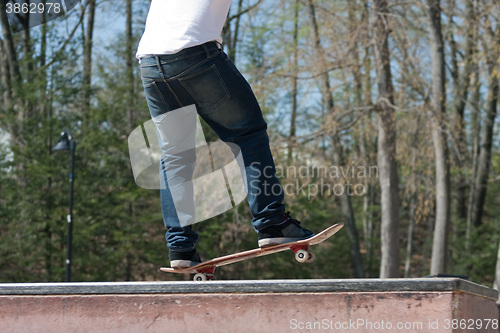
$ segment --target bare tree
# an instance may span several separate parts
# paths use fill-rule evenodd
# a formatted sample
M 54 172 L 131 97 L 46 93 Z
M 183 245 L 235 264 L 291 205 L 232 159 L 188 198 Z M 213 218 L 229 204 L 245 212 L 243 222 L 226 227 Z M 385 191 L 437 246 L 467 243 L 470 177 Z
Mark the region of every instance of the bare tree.
M 471 220 L 473 225 L 477 226 L 481 224 L 484 209 L 483 208 L 485 202 L 489 171 L 491 162 L 493 134 L 495 118 L 496 118 L 500 90 L 499 85 L 498 62 L 497 58 L 500 51 L 500 29 L 497 24 L 495 31 L 487 17 L 485 28 L 486 32 L 483 44 L 489 76 L 488 79 L 489 87 L 486 112 L 484 118 L 484 122 L 481 130 L 480 149 L 478 158 L 477 173 L 474 183 L 474 187 L 475 191 L 473 195 L 472 210 Z
M 388 36 L 390 31 L 387 20 L 388 9 L 386 0 L 374 0 L 373 4 L 374 24 L 374 52 L 376 63 L 377 79 L 379 98 L 377 105 L 378 121 L 378 157 L 379 177 L 381 189 L 381 259 L 380 278 L 399 277 L 399 210 L 398 175 L 396 159 L 396 134 L 394 100 L 394 89 L 392 83 L 392 77 L 390 65 L 390 55 L 388 43 Z
M 448 234 L 450 215 L 450 190 L 449 167 L 449 157 L 446 134 L 445 123 L 445 106 L 446 102 L 445 83 L 445 74 L 444 47 L 441 26 L 441 9 L 440 0 L 427 0 L 427 12 L 429 20 L 429 27 L 432 61 L 432 66 L 431 70 L 432 80 L 431 125 L 435 156 L 436 200 L 436 217 L 432 252 L 431 267 L 431 274 L 435 274 L 444 273 L 446 269 L 446 262 L 448 247 Z

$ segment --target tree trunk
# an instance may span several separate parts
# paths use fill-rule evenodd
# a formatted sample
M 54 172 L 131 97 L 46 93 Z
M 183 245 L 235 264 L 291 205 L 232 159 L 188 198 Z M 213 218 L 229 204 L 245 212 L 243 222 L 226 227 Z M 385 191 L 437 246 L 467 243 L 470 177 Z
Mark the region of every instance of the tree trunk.
M 479 226 L 482 222 L 483 211 L 486 195 L 488 180 L 489 170 L 491 162 L 493 134 L 499 96 L 500 91 L 499 86 L 499 81 L 497 57 L 500 51 L 500 30 L 497 26 L 497 32 L 490 31 L 491 27 L 487 27 L 487 38 L 484 46 L 489 77 L 489 88 L 486 112 L 483 125 L 481 130 L 480 149 L 478 158 L 477 173 L 474 183 L 475 193 L 472 208 L 471 221 L 474 226 Z
M 84 107 L 82 115 L 84 127 L 88 125 L 87 121 L 90 109 L 91 86 L 92 68 L 92 60 L 93 38 L 94 23 L 95 17 L 96 0 L 89 0 L 88 14 L 87 19 L 87 24 L 85 33 L 84 44 L 83 74 L 83 89 L 84 93 L 83 100 Z
M 413 242 L 415 227 L 415 217 L 416 199 L 416 193 L 415 184 L 413 181 L 410 198 L 409 216 L 410 220 L 408 228 L 407 239 L 406 257 L 405 261 L 404 278 L 410 278 L 411 261 L 413 253 Z
M 10 80 L 11 84 L 13 83 L 20 82 L 20 70 L 17 56 L 12 33 L 6 12 L 6 1 L 0 1 L 0 22 L 3 34 L 4 34 L 4 50 L 8 64 L 9 70 Z
M 466 19 L 467 36 L 463 59 L 463 71 L 460 73 L 459 66 L 460 61 L 458 58 L 459 52 L 456 45 L 454 34 L 450 32 L 450 44 L 452 60 L 452 66 L 451 75 L 453 79 L 454 91 L 454 114 L 455 114 L 452 134 L 454 138 L 455 146 L 454 160 L 457 166 L 462 170 L 465 164 L 467 149 L 464 114 L 471 85 L 475 84 L 473 74 L 477 67 L 477 60 L 475 59 L 477 54 L 477 29 L 476 4 L 477 0 L 471 1 L 466 1 L 467 14 Z M 456 211 L 459 218 L 465 220 L 467 217 L 467 178 L 464 172 L 460 170 L 455 181 L 456 193 Z M 453 24 L 453 17 L 449 19 Z
M 375 189 L 370 179 L 365 179 L 365 185 L 367 189 L 367 193 L 363 199 L 363 227 L 365 239 L 365 244 L 367 251 L 366 258 L 366 270 L 371 273 L 374 261 L 375 244 L 374 225 L 374 215 L 371 209 L 375 203 Z M 369 132 L 373 133 L 372 122 L 372 115 L 371 111 L 369 115 L 361 120 L 361 125 L 363 134 L 363 146 L 367 146 L 367 150 L 363 155 L 368 157 L 371 153 L 376 151 L 376 144 Z M 372 80 L 370 75 L 364 75 L 363 84 L 364 96 L 364 107 L 368 107 L 373 105 L 372 96 Z M 372 70 L 370 55 L 370 47 L 366 47 L 364 57 L 364 73 L 371 73 Z M 363 15 L 367 21 L 370 15 L 369 3 L 365 2 L 363 6 Z
M 135 92 L 134 91 L 135 82 L 134 73 L 134 55 L 133 34 L 132 25 L 133 13 L 132 0 L 126 0 L 126 17 L 125 28 L 126 48 L 125 52 L 126 74 L 126 102 L 126 112 L 127 116 L 126 129 L 127 134 L 132 132 L 135 126 L 134 107 Z M 128 253 L 125 256 L 125 281 L 132 281 L 132 268 L 134 265 L 134 260 L 135 256 L 129 250 L 134 248 L 131 244 L 127 244 Z M 124 202 L 123 205 L 124 209 L 128 210 L 129 216 L 133 222 L 135 219 L 135 206 L 133 200 L 128 200 L 128 202 Z M 127 223 L 124 229 L 129 235 L 132 234 L 131 227 L 131 223 Z M 129 174 L 133 173 L 130 163 L 127 167 Z
M 354 213 L 350 197 L 346 190 L 340 196 L 341 210 L 344 216 L 348 232 L 350 243 L 350 250 L 353 261 L 355 272 L 355 276 L 358 278 L 364 278 L 364 272 L 360 249 L 358 231 L 355 222 Z M 335 165 L 341 166 L 344 162 L 340 140 L 335 133 L 332 137 L 332 146 L 337 148 L 333 148 L 333 161 Z
M 429 30 L 431 47 L 432 63 L 431 73 L 432 77 L 432 81 L 431 124 L 435 155 L 436 201 L 436 217 L 433 242 L 431 264 L 431 275 L 442 273 L 446 271 L 446 262 L 448 247 L 448 234 L 450 215 L 450 199 L 449 160 L 445 124 L 445 105 L 446 101 L 445 88 L 445 73 L 444 50 L 441 27 L 441 13 L 440 0 L 427 0 L 427 8 L 429 19 Z
M 8 110 L 10 107 L 10 92 L 8 88 L 9 86 L 9 71 L 7 59 L 6 54 L 4 51 L 4 40 L 0 39 L 0 87 L 2 87 L 2 101 L 0 105 L 2 108 Z
M 318 25 L 316 20 L 315 7 L 312 0 L 307 0 L 306 2 L 307 4 L 308 14 L 313 34 L 313 46 L 317 61 L 321 79 L 320 80 L 320 86 L 322 97 L 322 105 L 326 107 L 327 116 L 333 112 L 334 103 L 329 80 L 325 56 L 324 51 L 321 45 L 321 40 L 320 38 Z
M 296 0 L 294 6 L 294 20 L 293 43 L 293 60 L 292 64 L 293 68 L 292 85 L 292 100 L 291 111 L 290 130 L 288 144 L 288 150 L 287 154 L 288 164 L 290 165 L 293 160 L 293 151 L 296 139 L 296 123 L 297 109 L 298 87 L 298 41 L 299 19 L 299 8 L 300 4 L 299 0 Z
M 471 80 L 473 82 L 473 90 L 470 103 L 472 111 L 471 114 L 471 142 L 472 140 L 471 158 L 472 162 L 469 180 L 470 185 L 467 208 L 466 239 L 466 243 L 465 245 L 466 251 L 470 253 L 471 245 L 472 220 L 474 203 L 476 190 L 475 186 L 475 182 L 477 171 L 478 160 L 480 148 L 479 149 L 480 139 L 480 118 L 479 116 L 480 112 L 481 86 L 480 81 L 479 66 L 475 66 L 475 70 L 473 71 Z
M 126 25 L 125 29 L 126 41 L 126 62 L 127 84 L 127 115 L 128 125 L 127 132 L 131 133 L 133 129 L 135 124 L 134 114 L 134 99 L 135 93 L 134 88 L 135 84 L 134 71 L 134 47 L 133 42 L 132 19 L 132 0 L 126 0 Z
M 399 277 L 399 208 L 398 175 L 396 160 L 396 136 L 394 100 L 388 41 L 389 29 L 387 25 L 387 0 L 374 0 L 373 7 L 375 23 L 375 40 L 374 51 L 376 63 L 377 80 L 379 96 L 379 100 L 377 104 L 378 116 L 378 158 L 379 178 L 381 189 L 381 255 L 380 278 Z
M 416 167 L 416 162 L 417 156 L 413 152 L 411 162 L 411 173 L 413 176 L 410 184 L 409 185 L 410 189 L 409 208 L 409 219 L 410 219 L 408 228 L 407 237 L 406 257 L 405 262 L 404 277 L 406 278 L 410 277 L 411 264 L 411 260 L 413 255 L 413 240 L 415 231 L 416 219 L 417 193 L 417 178 L 416 174 L 418 171 Z M 419 128 L 416 127 L 415 132 L 411 134 L 414 139 L 418 137 Z M 415 151 L 416 149 L 416 140 L 414 140 L 412 150 Z
M 7 112 L 11 112 L 11 109 L 14 104 L 13 99 L 15 95 L 15 86 L 20 80 L 21 76 L 15 47 L 13 37 L 6 12 L 6 4 L 4 1 L 0 1 L 0 23 L 4 38 L 0 40 L 2 44 L 2 56 L 1 54 L 2 61 L 0 64 L 2 67 L 2 73 L 3 97 L 2 106 Z M 9 133 L 14 140 L 17 136 L 13 129 L 9 129 Z

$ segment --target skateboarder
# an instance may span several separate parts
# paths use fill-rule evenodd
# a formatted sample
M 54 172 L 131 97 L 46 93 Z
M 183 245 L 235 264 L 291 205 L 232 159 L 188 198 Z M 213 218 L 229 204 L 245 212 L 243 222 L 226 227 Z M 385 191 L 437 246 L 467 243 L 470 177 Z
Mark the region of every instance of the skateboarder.
M 301 227 L 299 222 L 285 212 L 283 191 L 276 174 L 273 158 L 270 151 L 267 126 L 258 103 L 249 85 L 221 48 L 221 33 L 232 0 L 195 0 L 189 1 L 167 0 L 153 0 L 147 18 L 145 31 L 140 41 L 136 55 L 139 60 L 146 99 L 153 119 L 164 116 L 171 111 L 194 104 L 198 113 L 224 142 L 236 144 L 241 149 L 246 176 L 247 198 L 253 218 L 252 224 L 258 235 L 260 247 L 269 246 L 311 237 L 314 233 Z M 162 156 L 162 169 L 159 174 L 164 178 L 165 188 L 161 189 L 161 203 L 171 268 L 191 267 L 201 261 L 194 247 L 199 235 L 189 225 L 184 226 L 180 223 L 167 180 L 165 160 L 166 156 Z M 160 146 L 165 147 L 168 143 L 163 141 L 160 136 Z

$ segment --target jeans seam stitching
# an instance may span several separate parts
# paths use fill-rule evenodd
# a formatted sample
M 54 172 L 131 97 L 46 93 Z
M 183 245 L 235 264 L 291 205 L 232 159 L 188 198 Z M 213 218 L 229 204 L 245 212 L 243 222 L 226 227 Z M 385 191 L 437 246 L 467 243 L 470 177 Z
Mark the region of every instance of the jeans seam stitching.
M 154 86 L 162 101 L 162 102 L 167 110 L 169 109 L 169 104 L 166 102 L 164 97 L 157 85 L 155 80 L 154 82 L 153 80 L 152 85 L 153 86 Z
M 167 80 L 168 79 L 163 78 L 163 80 L 167 87 L 175 98 L 178 103 L 179 103 L 180 107 L 184 107 L 184 105 L 180 100 L 177 95 L 171 87 Z

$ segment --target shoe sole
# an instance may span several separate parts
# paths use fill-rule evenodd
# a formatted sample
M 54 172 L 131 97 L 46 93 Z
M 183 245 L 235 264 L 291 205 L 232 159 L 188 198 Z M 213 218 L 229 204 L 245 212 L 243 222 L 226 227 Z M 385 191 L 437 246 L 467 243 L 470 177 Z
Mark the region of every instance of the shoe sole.
M 199 262 L 194 262 L 190 260 L 174 260 L 170 262 L 170 267 L 173 268 L 186 268 L 191 267 L 195 265 L 199 264 Z
M 283 237 L 265 238 L 258 241 L 258 244 L 260 248 L 270 247 L 271 246 L 284 244 L 286 243 L 290 243 L 310 238 L 314 236 L 314 234 L 312 235 L 307 237 L 301 238 L 289 238 Z

